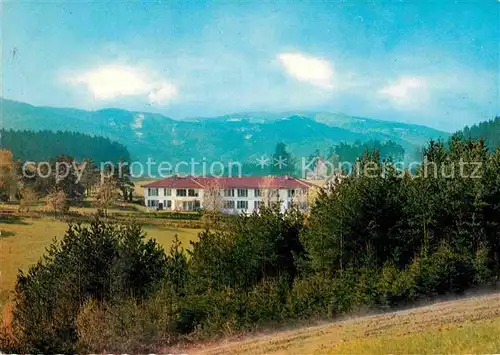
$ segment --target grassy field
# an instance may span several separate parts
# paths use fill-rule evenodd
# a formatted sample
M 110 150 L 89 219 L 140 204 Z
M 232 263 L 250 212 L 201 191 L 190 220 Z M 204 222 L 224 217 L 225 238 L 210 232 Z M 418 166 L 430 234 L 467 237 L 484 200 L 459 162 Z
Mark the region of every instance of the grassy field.
M 29 266 L 37 262 L 44 252 L 46 247 L 53 241 L 54 237 L 61 239 L 66 231 L 67 223 L 54 219 L 49 218 L 37 219 L 27 219 L 15 219 L 5 223 L 0 222 L 0 229 L 1 233 L 0 240 L 0 306 L 4 302 L 15 285 L 18 269 L 27 270 Z M 167 252 L 176 233 L 185 247 L 189 247 L 189 241 L 197 239 L 198 229 L 193 229 L 169 227 L 158 225 L 152 227 L 145 227 L 144 229 L 148 237 L 155 238 Z
M 389 354 L 416 353 L 420 354 L 441 353 L 500 353 L 500 293 L 486 296 L 444 302 L 414 309 L 372 316 L 361 317 L 308 328 L 255 336 L 244 340 L 234 341 L 214 345 L 206 344 L 183 352 L 191 354 Z

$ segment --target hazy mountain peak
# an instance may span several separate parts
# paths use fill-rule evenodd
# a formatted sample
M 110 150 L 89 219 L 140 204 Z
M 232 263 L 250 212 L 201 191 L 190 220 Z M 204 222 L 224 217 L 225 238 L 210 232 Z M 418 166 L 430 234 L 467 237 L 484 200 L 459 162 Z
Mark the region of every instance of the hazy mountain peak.
M 152 156 L 157 161 L 176 161 L 202 158 L 222 160 L 227 159 L 245 161 L 251 156 L 257 154 L 268 154 L 272 152 L 276 143 L 282 141 L 288 145 L 294 155 L 307 156 L 316 149 L 323 151 L 341 142 L 351 143 L 357 141 L 362 142 L 375 139 L 382 141 L 392 140 L 410 151 L 424 144 L 429 140 L 448 136 L 447 133 L 423 126 L 354 117 L 339 113 L 303 111 L 289 112 L 251 112 L 237 113 L 214 117 L 199 117 L 188 120 L 176 120 L 157 113 L 138 112 L 115 108 L 110 108 L 93 111 L 64 108 L 38 107 L 9 100 L 1 100 L 3 128 L 10 129 L 77 131 L 83 133 L 105 136 L 127 146 L 133 158 L 142 159 Z

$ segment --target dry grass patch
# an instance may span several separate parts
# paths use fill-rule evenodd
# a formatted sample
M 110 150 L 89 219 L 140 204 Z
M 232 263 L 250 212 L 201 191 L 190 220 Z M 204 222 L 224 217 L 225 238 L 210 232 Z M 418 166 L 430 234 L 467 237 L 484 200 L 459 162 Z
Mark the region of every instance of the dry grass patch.
M 366 354 L 409 353 L 494 353 L 500 351 L 500 293 L 486 296 L 443 302 L 428 306 L 409 310 L 351 319 L 324 325 L 251 338 L 243 341 L 229 342 L 215 346 L 200 347 L 187 351 L 191 354 Z
M 429 353 L 452 353 L 456 354 L 473 353 L 497 353 L 500 348 L 500 318 L 483 320 L 472 322 L 466 322 L 462 324 L 445 325 L 418 333 L 411 333 L 407 335 L 400 336 L 394 335 L 363 339 L 357 340 L 334 348 L 327 352 L 330 354 L 388 354 L 393 353 L 397 354 L 408 353 L 414 354 Z

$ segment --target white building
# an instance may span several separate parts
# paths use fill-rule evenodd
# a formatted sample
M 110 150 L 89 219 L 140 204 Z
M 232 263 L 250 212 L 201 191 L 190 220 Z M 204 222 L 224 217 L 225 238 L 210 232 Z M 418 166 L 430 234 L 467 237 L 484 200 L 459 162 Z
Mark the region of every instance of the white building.
M 173 177 L 160 180 L 144 185 L 145 206 L 151 209 L 178 211 L 193 211 L 212 206 L 226 213 L 251 213 L 258 210 L 263 203 L 274 202 L 279 202 L 282 212 L 290 207 L 293 202 L 304 208 L 307 204 L 307 191 L 312 186 L 308 182 L 288 176 L 281 177 L 249 177 L 233 178 L 223 177 L 219 178 L 211 177 Z

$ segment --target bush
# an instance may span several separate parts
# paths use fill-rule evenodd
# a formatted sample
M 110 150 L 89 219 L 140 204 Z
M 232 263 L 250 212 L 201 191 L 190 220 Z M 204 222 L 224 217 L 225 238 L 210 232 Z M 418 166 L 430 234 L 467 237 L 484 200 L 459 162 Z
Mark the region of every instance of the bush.
M 176 318 L 176 309 L 174 305 L 176 301 L 175 294 L 170 285 L 166 284 L 161 289 L 145 301 L 140 303 L 132 298 L 105 303 L 100 303 L 93 299 L 87 301 L 78 314 L 76 322 L 78 337 L 78 343 L 76 347 L 80 353 L 128 352 L 133 353 L 158 353 L 162 347 L 171 345 L 176 339 L 175 333 L 173 332 Z
M 494 275 L 492 270 L 493 266 L 489 257 L 489 250 L 485 247 L 481 247 L 476 251 L 473 262 L 474 274 L 474 283 L 479 285 L 486 284 L 494 280 Z
M 245 313 L 242 322 L 246 327 L 253 327 L 266 322 L 273 322 L 275 323 L 287 318 L 290 316 L 288 308 L 289 290 L 288 280 L 284 279 L 271 279 L 269 280 L 265 280 L 254 286 L 252 290 L 247 295 L 246 300 L 244 305 L 245 309 Z
M 429 296 L 449 293 L 462 292 L 468 287 L 473 284 L 474 276 L 474 267 L 470 258 L 454 251 L 446 244 L 442 244 L 431 256 L 419 259 L 414 269 L 418 293 Z
M 311 317 L 330 318 L 337 314 L 351 309 L 352 305 L 352 298 L 345 293 L 341 283 L 322 274 L 314 274 L 304 278 L 295 280 L 290 295 L 290 306 L 293 317 L 301 319 L 305 319 Z
M 212 336 L 216 334 L 229 335 L 241 330 L 250 329 L 262 324 L 278 322 L 289 317 L 287 308 L 288 284 L 286 280 L 265 280 L 255 286 L 247 293 L 239 292 L 231 287 L 227 287 L 204 294 L 188 295 L 180 299 L 178 319 L 175 330 L 181 334 L 193 334 L 198 337 Z
M 378 281 L 380 273 L 377 269 L 367 268 L 363 268 L 359 271 L 353 270 L 348 270 L 347 276 L 350 276 L 356 280 L 356 283 L 353 289 L 354 297 L 354 305 L 357 307 L 377 307 L 384 303 L 380 293 Z M 345 276 L 343 282 L 345 282 Z
M 417 298 L 417 289 L 415 277 L 411 267 L 400 270 L 391 264 L 386 264 L 381 271 L 378 288 L 382 298 L 382 304 L 388 306 L 392 306 L 413 301 Z

